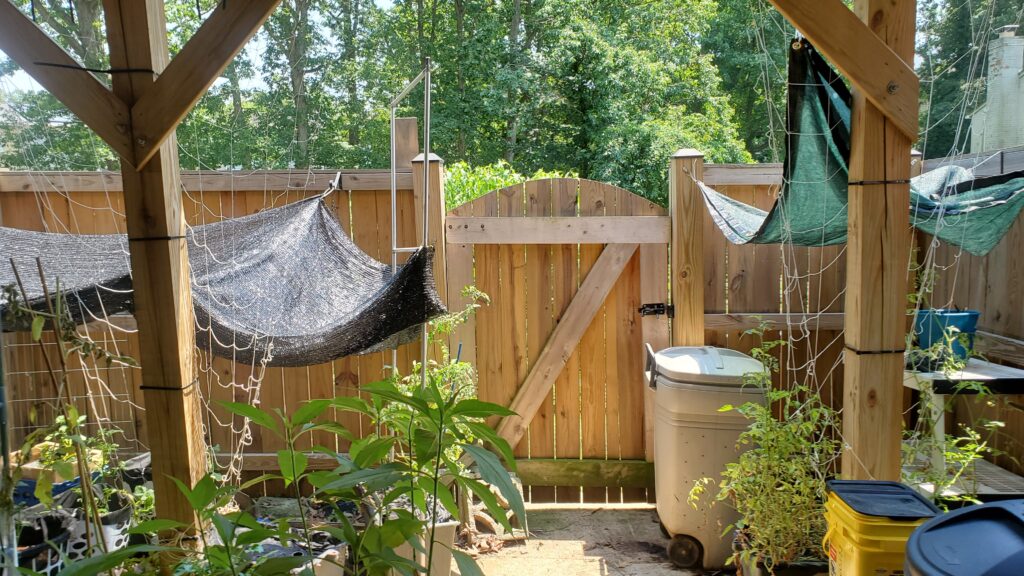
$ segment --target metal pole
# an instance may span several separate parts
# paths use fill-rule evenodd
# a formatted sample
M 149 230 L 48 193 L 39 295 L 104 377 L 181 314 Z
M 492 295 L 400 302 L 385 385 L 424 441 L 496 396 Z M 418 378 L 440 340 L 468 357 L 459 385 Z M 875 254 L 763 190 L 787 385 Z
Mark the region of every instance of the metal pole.
M 397 186 L 396 131 L 396 107 L 393 102 L 390 108 L 390 196 L 391 202 L 390 206 L 391 212 L 391 271 L 394 276 L 397 270 L 397 257 L 398 253 L 397 236 Z M 392 349 L 391 358 L 392 369 L 394 373 L 397 369 L 397 347 Z
M 15 526 L 13 514 L 13 495 L 12 474 L 10 464 L 10 454 L 8 420 L 8 407 L 3 358 L 2 318 L 0 318 L 0 451 L 2 451 L 2 460 L 3 470 L 0 476 L 0 488 L 3 494 L 2 501 L 4 505 L 0 512 L 0 538 L 2 538 L 3 573 L 15 573 L 17 569 L 17 544 Z
M 423 136 L 424 147 L 423 168 L 423 227 L 422 244 L 425 248 L 428 244 L 429 223 L 430 173 L 431 154 L 430 149 L 431 95 L 431 60 L 428 56 L 425 60 L 423 73 L 424 91 L 424 110 L 423 115 L 424 119 Z M 421 389 L 425 387 L 427 376 L 428 350 L 429 323 L 424 322 L 421 329 Z

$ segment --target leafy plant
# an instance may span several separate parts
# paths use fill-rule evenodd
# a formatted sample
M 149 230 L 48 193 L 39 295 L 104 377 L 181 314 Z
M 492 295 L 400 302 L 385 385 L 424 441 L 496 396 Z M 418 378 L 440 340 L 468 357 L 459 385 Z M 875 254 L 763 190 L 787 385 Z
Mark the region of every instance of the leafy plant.
M 832 474 L 841 446 L 833 437 L 838 414 L 823 402 L 815 391 L 802 383 L 779 389 L 772 385 L 772 374 L 778 371 L 778 361 L 772 351 L 783 345 L 783 341 L 763 341 L 763 327 L 746 332 L 761 339 L 761 343 L 750 354 L 763 363 L 765 370 L 744 375 L 745 385 L 762 387 L 766 392 L 766 403 L 749 402 L 740 406 L 725 405 L 719 411 L 736 411 L 749 420 L 749 427 L 739 435 L 737 446 L 744 449 L 736 461 L 726 465 L 715 499 L 729 504 L 739 513 L 740 519 L 725 531 L 735 530 L 742 545 L 737 557 L 744 562 L 757 561 L 773 571 L 775 566 L 809 558 L 821 558 L 821 542 L 825 532 L 824 505 L 826 494 L 825 480 Z M 690 494 L 690 503 L 695 507 L 714 479 L 704 478 L 696 483 Z
M 539 168 L 529 177 L 520 174 L 509 164 L 502 159 L 493 164 L 473 166 L 465 162 L 456 162 L 445 166 L 445 191 L 447 208 L 452 209 L 498 189 L 532 180 L 548 178 L 571 178 L 576 176 L 575 171 L 547 171 Z

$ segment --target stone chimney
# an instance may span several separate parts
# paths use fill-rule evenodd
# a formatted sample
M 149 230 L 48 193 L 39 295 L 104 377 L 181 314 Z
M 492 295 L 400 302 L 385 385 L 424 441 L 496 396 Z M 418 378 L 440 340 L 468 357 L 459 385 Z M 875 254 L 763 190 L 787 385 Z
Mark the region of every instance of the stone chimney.
M 997 37 L 990 42 L 988 56 L 987 96 L 985 104 L 978 108 L 972 116 L 972 133 L 971 152 L 984 152 L 1024 145 L 1024 37 L 1017 36 L 1018 26 L 1012 25 L 997 29 Z

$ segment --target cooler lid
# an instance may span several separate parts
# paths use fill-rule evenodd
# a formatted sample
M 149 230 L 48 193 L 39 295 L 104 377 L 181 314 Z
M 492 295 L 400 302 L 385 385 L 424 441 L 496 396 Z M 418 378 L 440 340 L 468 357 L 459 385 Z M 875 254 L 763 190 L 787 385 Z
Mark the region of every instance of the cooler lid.
M 676 347 L 668 348 L 654 354 L 658 376 L 664 380 L 681 382 L 728 386 L 740 386 L 744 384 L 744 375 L 753 372 L 760 372 L 765 369 L 762 363 L 747 355 L 737 351 L 709 346 L 700 347 Z
M 922 574 L 948 576 L 1008 576 L 1021 574 L 1024 566 L 1024 500 L 1009 500 L 964 508 L 930 520 L 915 530 L 911 536 L 906 549 L 906 560 L 909 570 L 908 574 Z
M 896 520 L 915 520 L 932 517 L 940 513 L 939 509 L 931 502 L 904 484 L 886 481 L 831 480 L 827 482 L 827 490 L 835 494 L 853 510 L 863 515 L 888 518 Z

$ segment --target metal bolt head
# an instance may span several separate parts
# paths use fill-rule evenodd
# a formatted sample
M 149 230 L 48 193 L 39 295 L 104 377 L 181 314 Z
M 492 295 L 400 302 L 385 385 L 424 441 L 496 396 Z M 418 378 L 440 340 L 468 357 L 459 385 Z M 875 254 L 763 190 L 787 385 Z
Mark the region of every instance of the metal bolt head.
M 890 81 L 887 85 L 886 89 L 888 93 L 888 94 L 892 95 L 899 91 L 899 86 L 896 82 Z

